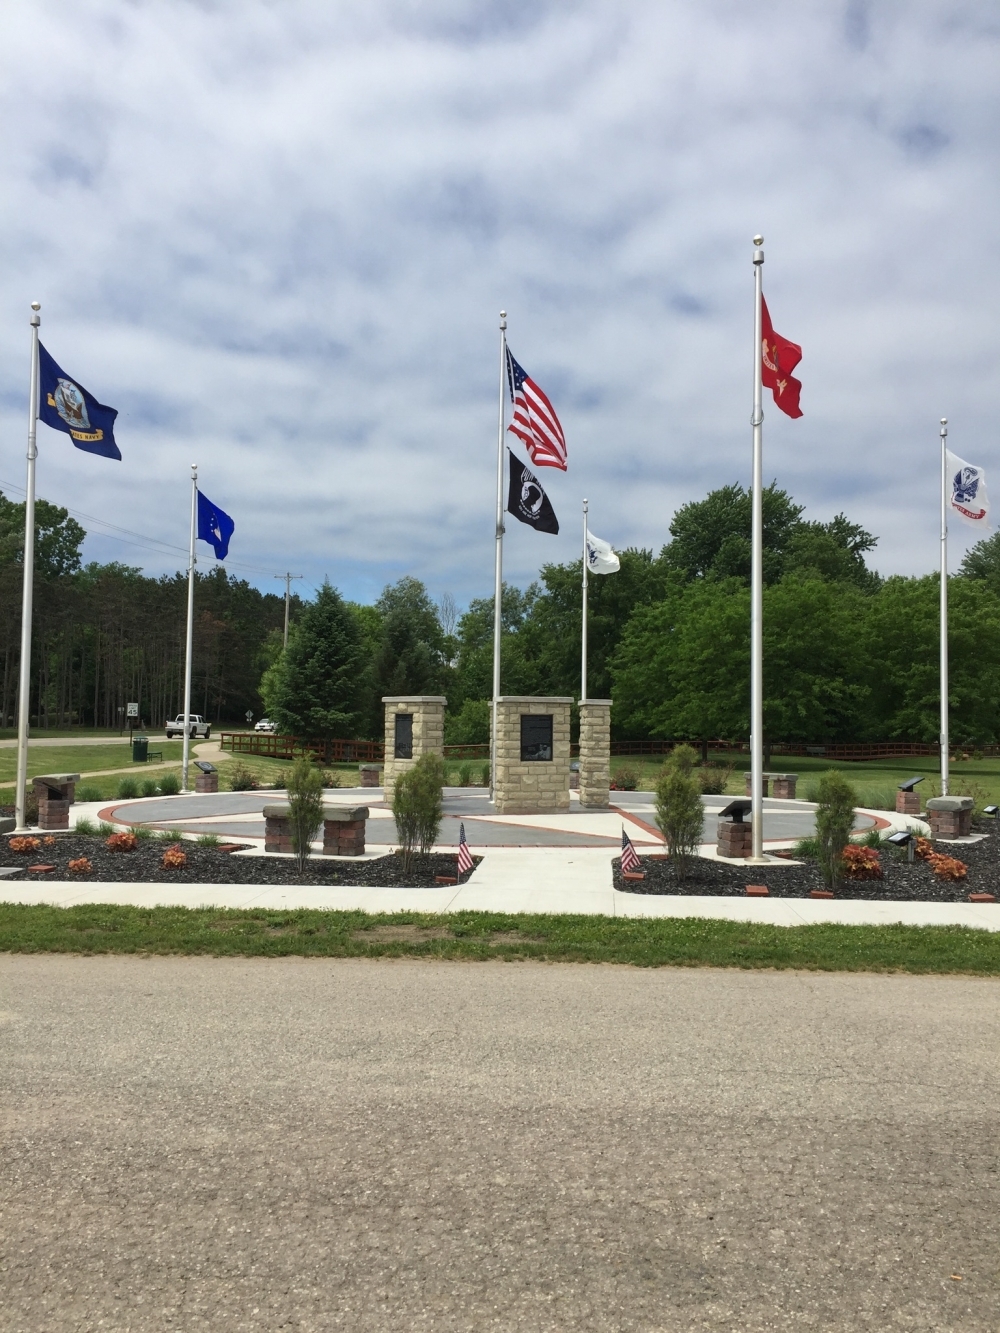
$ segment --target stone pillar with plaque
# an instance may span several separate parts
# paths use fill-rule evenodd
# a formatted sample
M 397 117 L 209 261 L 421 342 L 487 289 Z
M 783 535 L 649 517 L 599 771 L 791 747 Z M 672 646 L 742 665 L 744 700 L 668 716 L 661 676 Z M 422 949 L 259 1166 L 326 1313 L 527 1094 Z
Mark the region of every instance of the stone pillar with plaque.
M 435 753 L 443 757 L 444 731 L 444 715 L 447 702 L 445 696 L 385 696 L 382 700 L 385 710 L 385 745 L 383 783 L 387 798 L 391 800 L 392 786 L 396 777 L 410 768 L 425 753 Z
M 570 711 L 573 700 L 567 697 L 502 696 L 497 701 L 497 749 L 494 779 L 494 806 L 497 813 L 551 813 L 568 810 L 570 803 Z

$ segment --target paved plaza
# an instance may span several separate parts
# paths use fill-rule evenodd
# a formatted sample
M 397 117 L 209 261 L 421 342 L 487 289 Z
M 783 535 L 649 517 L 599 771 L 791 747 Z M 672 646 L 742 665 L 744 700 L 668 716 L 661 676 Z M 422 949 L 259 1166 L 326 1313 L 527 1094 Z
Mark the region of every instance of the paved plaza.
M 413 961 L 12 956 L 4 961 L 0 996 L 3 1273 L 0 1326 L 11 1333 L 296 1330 L 645 1333 L 692 1330 L 950 1330 L 980 1333 L 1000 1327 L 995 1186 L 1000 1167 L 993 1121 L 1000 1088 L 1000 981 L 977 979 Z

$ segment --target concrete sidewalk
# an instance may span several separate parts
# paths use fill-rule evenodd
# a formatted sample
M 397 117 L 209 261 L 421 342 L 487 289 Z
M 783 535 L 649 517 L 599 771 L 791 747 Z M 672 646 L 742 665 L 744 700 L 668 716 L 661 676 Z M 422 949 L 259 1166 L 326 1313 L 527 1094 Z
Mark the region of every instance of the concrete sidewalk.
M 855 925 L 958 925 L 1000 931 L 1000 904 L 936 903 L 629 894 L 613 889 L 609 850 L 602 848 L 492 848 L 467 884 L 429 889 L 405 888 L 231 885 L 10 881 L 0 883 L 0 896 L 7 902 L 27 904 L 44 903 L 63 907 L 90 902 L 123 905 L 279 909 L 361 910 L 373 913 L 412 911 L 439 913 L 467 911 L 600 915 L 619 918 L 693 918 L 730 920 L 785 926 L 827 923 Z

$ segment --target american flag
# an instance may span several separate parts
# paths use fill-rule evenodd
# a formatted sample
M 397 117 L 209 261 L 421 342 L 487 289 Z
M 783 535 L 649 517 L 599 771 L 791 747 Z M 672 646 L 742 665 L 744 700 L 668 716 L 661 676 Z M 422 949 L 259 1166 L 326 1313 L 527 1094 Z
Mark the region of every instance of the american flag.
M 464 821 L 460 825 L 459 845 L 458 847 L 457 864 L 458 874 L 461 875 L 473 869 L 474 862 L 466 840 L 466 836 L 464 826 Z
M 641 870 L 641 862 L 628 835 L 622 825 L 622 839 L 621 868 L 622 872 L 635 872 Z
M 507 348 L 506 355 L 509 390 L 514 407 L 513 420 L 508 429 L 524 441 L 533 463 L 537 466 L 550 466 L 567 470 L 567 455 L 565 438 L 560 422 L 548 397 L 515 360 Z

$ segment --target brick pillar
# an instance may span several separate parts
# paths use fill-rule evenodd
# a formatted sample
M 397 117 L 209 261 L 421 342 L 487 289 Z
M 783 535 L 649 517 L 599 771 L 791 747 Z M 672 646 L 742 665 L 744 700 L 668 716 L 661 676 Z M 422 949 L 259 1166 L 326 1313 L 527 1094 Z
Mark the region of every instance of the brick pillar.
M 570 711 L 573 700 L 569 697 L 502 696 L 497 701 L 497 752 L 494 779 L 494 806 L 497 813 L 552 813 L 569 810 L 570 740 Z
M 897 791 L 895 801 L 895 812 L 901 814 L 919 816 L 921 809 L 921 801 L 920 794 L 915 790 L 910 791 Z
M 717 827 L 717 855 L 734 859 L 750 857 L 752 853 L 752 824 L 726 820 L 719 820 Z
M 938 797 L 927 800 L 926 813 L 933 838 L 955 838 L 968 836 L 971 831 L 971 821 L 973 805 L 973 799 L 968 797 Z
M 286 803 L 264 806 L 263 812 L 265 820 L 265 852 L 293 852 L 290 819 L 290 808 Z
M 360 775 L 360 786 L 363 788 L 378 788 L 381 784 L 381 773 L 378 764 L 362 764 L 359 769 Z
M 580 754 L 579 787 L 581 808 L 606 808 L 609 803 L 610 765 L 610 718 L 611 700 L 586 700 L 579 703 L 580 723 Z
M 778 799 L 795 799 L 798 774 L 775 774 L 772 779 L 771 796 Z
M 218 772 L 208 773 L 198 771 L 195 780 L 195 792 L 201 794 L 210 794 L 217 793 L 219 789 L 219 781 Z
M 443 696 L 385 696 L 382 700 L 385 707 L 385 734 L 384 785 L 389 796 L 396 777 L 410 768 L 424 753 L 436 753 L 443 756 L 444 730 L 444 716 L 447 699 Z M 409 715 L 412 720 L 409 725 L 412 741 L 410 757 L 397 756 L 397 729 L 396 718 L 398 714 Z
M 324 829 L 323 852 L 327 855 L 352 856 L 363 856 L 365 852 L 365 841 L 366 821 L 369 816 L 369 807 L 327 807 L 324 817 Z
M 69 829 L 69 806 L 75 802 L 75 785 L 81 775 L 75 774 L 53 774 L 34 777 L 32 783 L 38 802 L 38 828 L 48 831 Z

